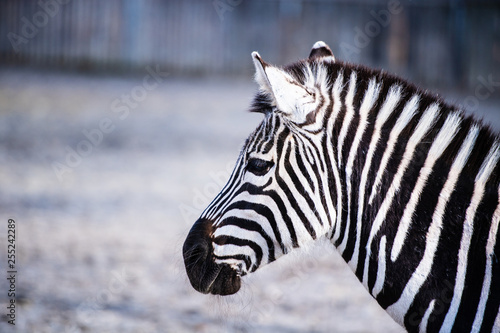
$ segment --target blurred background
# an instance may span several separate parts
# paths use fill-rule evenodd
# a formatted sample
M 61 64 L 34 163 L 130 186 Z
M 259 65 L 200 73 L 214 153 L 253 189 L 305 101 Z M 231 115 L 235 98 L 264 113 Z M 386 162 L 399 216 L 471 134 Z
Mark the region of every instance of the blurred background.
M 423 84 L 454 89 L 460 88 L 473 89 L 477 83 L 477 76 L 491 74 L 497 78 L 500 73 L 500 42 L 499 2 L 492 0 L 383 1 L 377 0 L 344 1 L 340 0 L 267 0 L 249 1 L 239 0 L 137 1 L 129 0 L 97 1 L 58 0 L 22 1 L 3 0 L 1 5 L 0 40 L 0 60 L 5 64 L 86 72 L 127 73 L 138 71 L 151 64 L 160 65 L 173 75 L 185 76 L 214 75 L 249 75 L 252 70 L 250 62 L 244 60 L 257 48 L 270 62 L 282 64 L 302 58 L 313 41 L 322 40 L 329 44 L 337 57 L 344 60 L 379 67 L 402 74 Z
M 7 220 L 16 221 L 16 326 L 7 323 L 8 280 L 0 276 L 0 332 L 402 332 L 400 328 L 377 306 L 329 244 L 318 244 L 304 253 L 290 255 L 244 279 L 244 288 L 234 297 L 217 297 L 198 294 L 189 286 L 182 262 L 181 247 L 188 230 L 205 207 L 225 184 L 244 140 L 260 121 L 260 115 L 246 112 L 255 90 L 250 52 L 257 50 L 267 62 L 280 65 L 306 57 L 315 41 L 325 40 L 338 59 L 390 71 L 438 94 L 500 131 L 500 1 L 296 0 L 191 0 L 180 1 L 98 0 L 0 0 L 0 272 L 7 277 Z

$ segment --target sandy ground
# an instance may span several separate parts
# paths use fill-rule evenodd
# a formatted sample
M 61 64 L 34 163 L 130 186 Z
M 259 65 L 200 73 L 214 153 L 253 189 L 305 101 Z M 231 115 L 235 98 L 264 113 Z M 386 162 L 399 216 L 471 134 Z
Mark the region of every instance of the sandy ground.
M 398 332 L 402 331 L 367 293 L 330 244 L 318 244 L 303 253 L 290 255 L 244 279 L 244 286 L 238 294 L 228 297 L 205 296 L 194 291 L 187 280 L 182 262 L 181 247 L 188 230 L 201 211 L 224 184 L 245 138 L 260 121 L 260 115 L 245 112 L 256 88 L 250 79 L 241 80 L 148 78 L 148 71 L 136 78 L 90 77 L 3 69 L 0 73 L 0 260 L 0 305 L 2 316 L 7 312 L 9 282 L 7 278 L 7 221 L 14 218 L 16 227 L 16 311 L 15 326 L 0 321 L 0 332 Z M 500 129 L 497 100 L 484 101 L 489 119 Z

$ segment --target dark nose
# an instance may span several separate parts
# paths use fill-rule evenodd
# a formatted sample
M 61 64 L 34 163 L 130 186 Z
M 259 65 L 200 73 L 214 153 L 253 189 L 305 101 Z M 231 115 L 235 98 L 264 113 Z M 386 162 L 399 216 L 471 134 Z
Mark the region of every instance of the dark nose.
M 203 283 L 206 279 L 204 279 L 205 271 L 210 267 L 210 256 L 212 251 L 210 241 L 210 225 L 208 220 L 204 220 L 198 219 L 191 229 L 183 245 L 183 256 L 186 269 L 190 282 L 195 289 L 203 293 L 209 293 L 209 287 Z
M 225 295 L 233 294 L 238 291 L 240 287 L 240 278 L 235 271 L 225 264 L 216 264 L 214 260 L 211 238 L 212 225 L 211 221 L 204 219 L 199 219 L 192 227 L 183 245 L 183 254 L 186 271 L 191 284 L 198 292 Z
M 198 220 L 193 226 L 190 231 L 184 243 L 183 248 L 183 254 L 186 267 L 192 267 L 198 263 L 205 261 L 208 256 L 212 252 L 209 234 L 208 221 L 206 220 Z

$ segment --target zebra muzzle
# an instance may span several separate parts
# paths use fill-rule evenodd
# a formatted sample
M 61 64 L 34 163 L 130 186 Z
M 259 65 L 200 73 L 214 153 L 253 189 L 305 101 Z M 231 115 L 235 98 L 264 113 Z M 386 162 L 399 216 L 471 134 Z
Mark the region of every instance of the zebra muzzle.
M 236 293 L 240 289 L 241 283 L 240 277 L 235 270 L 226 264 L 217 264 L 214 259 L 212 243 L 210 237 L 210 231 L 212 227 L 211 221 L 204 219 L 199 219 L 193 226 L 186 239 L 183 246 L 183 254 L 186 271 L 191 284 L 195 290 L 206 294 L 210 293 L 218 295 L 228 295 Z

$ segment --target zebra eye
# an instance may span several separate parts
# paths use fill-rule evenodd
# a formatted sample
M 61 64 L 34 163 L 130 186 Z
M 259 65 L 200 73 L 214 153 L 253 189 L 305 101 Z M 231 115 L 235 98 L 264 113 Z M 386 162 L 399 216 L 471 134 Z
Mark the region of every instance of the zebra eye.
M 266 174 L 274 164 L 274 162 L 270 161 L 268 161 L 256 158 L 250 158 L 247 163 L 246 168 L 246 170 L 258 176 L 261 176 Z

